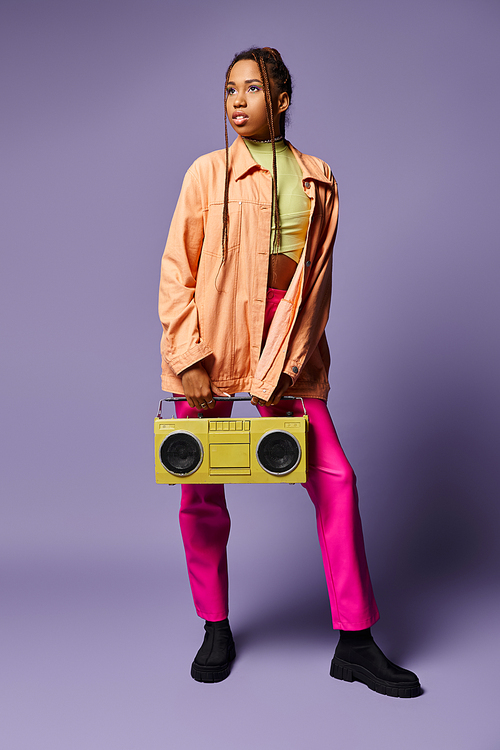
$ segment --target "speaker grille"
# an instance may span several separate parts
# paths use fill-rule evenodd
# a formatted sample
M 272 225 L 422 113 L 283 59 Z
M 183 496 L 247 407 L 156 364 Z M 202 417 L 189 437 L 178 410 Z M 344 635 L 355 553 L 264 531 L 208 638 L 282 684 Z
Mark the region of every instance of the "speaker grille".
M 194 473 L 201 465 L 203 458 L 203 446 L 199 439 L 191 433 L 184 431 L 175 431 L 166 437 L 160 448 L 159 454 L 160 460 L 165 469 L 176 476 L 187 476 Z
M 286 475 L 295 469 L 300 461 L 301 457 L 301 450 L 299 442 L 295 436 L 283 430 L 273 430 L 264 434 L 259 441 L 256 450 L 256 455 L 259 465 L 267 472 L 276 476 Z

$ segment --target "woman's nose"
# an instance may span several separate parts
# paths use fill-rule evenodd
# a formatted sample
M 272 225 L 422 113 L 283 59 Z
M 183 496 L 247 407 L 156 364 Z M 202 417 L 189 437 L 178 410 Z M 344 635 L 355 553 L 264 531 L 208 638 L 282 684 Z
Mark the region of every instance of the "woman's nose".
M 245 98 L 243 94 L 237 94 L 233 102 L 233 107 L 236 109 L 246 106 L 246 102 Z

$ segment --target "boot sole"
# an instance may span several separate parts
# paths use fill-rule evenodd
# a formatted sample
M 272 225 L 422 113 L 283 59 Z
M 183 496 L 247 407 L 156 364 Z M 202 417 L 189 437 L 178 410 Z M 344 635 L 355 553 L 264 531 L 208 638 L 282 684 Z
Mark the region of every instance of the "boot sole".
M 231 664 L 234 660 L 236 656 L 236 653 L 234 645 L 230 649 L 228 662 L 224 664 L 215 666 L 208 666 L 200 665 L 195 662 L 192 663 L 191 670 L 191 675 L 194 680 L 204 683 L 214 683 L 221 682 L 229 676 L 231 668 Z
M 378 678 L 365 668 L 342 660 L 337 657 L 333 657 L 331 665 L 330 674 L 334 678 L 349 682 L 358 681 L 364 684 L 370 689 L 378 693 L 392 697 L 406 698 L 419 697 L 422 693 L 422 689 L 418 681 L 402 685 Z

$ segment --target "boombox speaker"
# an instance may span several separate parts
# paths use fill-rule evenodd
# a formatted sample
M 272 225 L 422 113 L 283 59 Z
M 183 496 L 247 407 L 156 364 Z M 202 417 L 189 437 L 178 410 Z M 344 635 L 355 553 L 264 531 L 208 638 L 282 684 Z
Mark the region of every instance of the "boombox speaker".
M 211 418 L 208 412 L 198 414 L 200 418 L 166 419 L 162 416 L 163 402 L 185 401 L 184 397 L 161 399 L 154 425 L 156 483 L 169 484 L 284 483 L 305 483 L 307 475 L 307 446 L 308 418 L 302 398 L 303 415 L 297 417 L 290 411 L 285 417 L 229 418 Z M 232 401 L 250 401 L 250 397 L 232 397 Z M 216 400 L 227 400 L 217 396 Z

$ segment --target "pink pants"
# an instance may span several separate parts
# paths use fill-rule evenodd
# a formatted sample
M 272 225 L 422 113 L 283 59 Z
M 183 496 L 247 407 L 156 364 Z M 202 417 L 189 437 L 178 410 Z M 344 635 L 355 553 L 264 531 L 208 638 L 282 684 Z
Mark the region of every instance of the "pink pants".
M 326 577 L 334 628 L 344 630 L 358 630 L 370 627 L 380 618 L 373 593 L 366 560 L 354 473 L 343 452 L 325 402 L 319 399 L 307 398 L 304 400 L 310 423 L 308 437 L 309 464 L 307 481 L 304 485 L 316 509 L 317 528 Z M 226 547 L 230 529 L 230 519 L 226 504 L 223 485 L 182 485 L 180 522 L 193 598 L 198 615 L 204 619 L 213 621 L 224 620 L 228 614 L 228 581 Z M 298 415 L 303 414 L 301 401 L 282 401 L 275 407 L 257 407 L 262 416 L 283 416 L 288 410 Z M 285 292 L 270 289 L 268 293 L 264 339 L 278 303 Z M 206 413 L 214 417 L 230 417 L 232 409 L 232 402 L 216 402 L 215 408 Z M 179 418 L 196 417 L 198 412 L 188 406 L 187 402 L 176 402 L 176 413 Z

